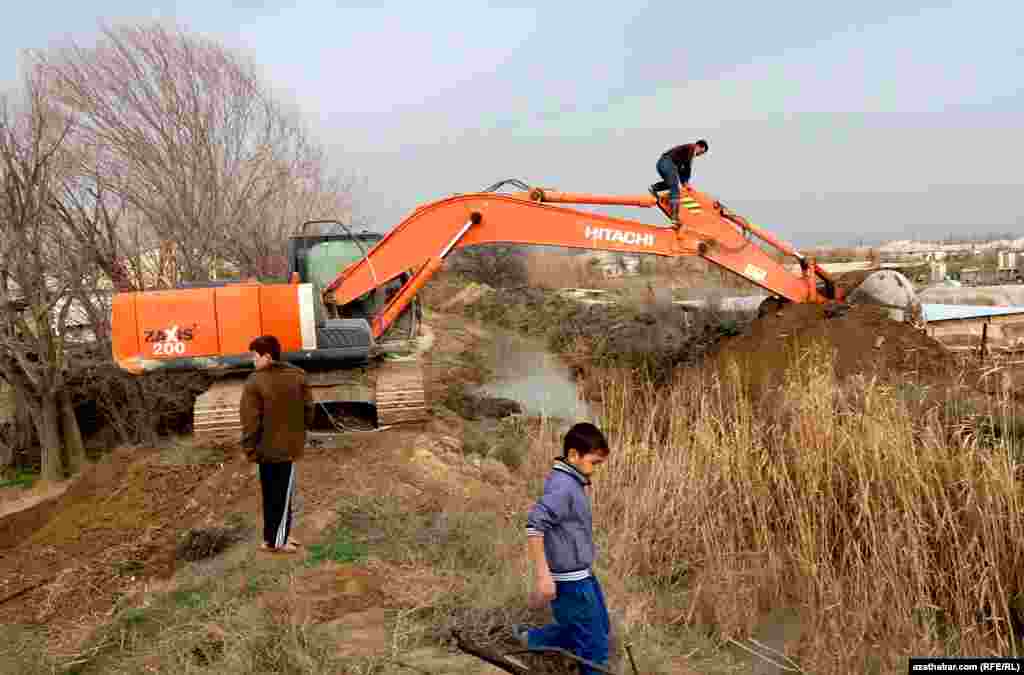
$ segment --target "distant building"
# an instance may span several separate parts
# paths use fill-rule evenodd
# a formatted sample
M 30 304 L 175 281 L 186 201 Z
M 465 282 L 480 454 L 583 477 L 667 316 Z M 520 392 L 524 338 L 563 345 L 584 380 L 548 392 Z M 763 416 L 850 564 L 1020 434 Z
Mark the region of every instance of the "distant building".
M 997 250 L 997 267 L 996 276 L 999 281 L 1006 282 L 1016 282 L 1022 279 L 1022 266 L 1024 266 L 1024 256 L 1021 251 L 1010 249 Z
M 979 281 L 981 272 L 980 268 L 972 267 L 973 268 L 964 267 L 956 275 L 959 281 L 960 281 L 964 284 L 974 284 Z
M 995 283 L 997 279 L 996 269 L 976 267 L 962 268 L 959 274 L 959 280 L 966 285 L 978 285 Z

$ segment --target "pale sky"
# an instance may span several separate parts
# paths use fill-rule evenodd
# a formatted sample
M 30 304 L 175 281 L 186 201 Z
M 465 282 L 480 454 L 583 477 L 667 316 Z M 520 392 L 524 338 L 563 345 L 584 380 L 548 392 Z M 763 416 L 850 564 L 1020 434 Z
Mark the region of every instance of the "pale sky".
M 15 3 L 6 10 L 0 38 L 11 54 L 0 77 L 7 87 L 17 85 L 21 49 L 42 48 L 68 37 L 88 45 L 100 24 L 160 18 L 243 51 L 263 68 L 265 79 L 304 111 L 339 167 L 363 179 L 359 210 L 383 232 L 419 204 L 459 192 L 474 192 L 506 177 L 567 191 L 641 195 L 658 177 L 653 166 L 663 149 L 705 137 L 711 150 L 696 162 L 692 182 L 743 215 L 800 246 L 882 241 L 894 238 L 1024 232 L 1024 37 L 1024 3 L 990 0 L 927 3 L 872 0 L 853 2 L 563 2 L 529 6 L 524 3 L 390 3 L 373 7 L 344 2 L 154 1 L 150 10 L 127 0 L 99 0 L 86 4 Z M 650 223 L 664 220 L 656 210 L 605 210 Z

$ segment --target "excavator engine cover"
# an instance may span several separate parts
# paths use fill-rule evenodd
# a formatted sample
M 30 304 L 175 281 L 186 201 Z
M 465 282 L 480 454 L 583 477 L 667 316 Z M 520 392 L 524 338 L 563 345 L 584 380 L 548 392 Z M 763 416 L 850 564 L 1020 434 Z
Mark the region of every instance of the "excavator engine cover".
M 251 367 L 251 355 L 248 346 L 253 338 L 265 334 L 276 335 L 281 343 L 282 360 L 302 365 L 325 360 L 349 362 L 366 361 L 372 347 L 372 336 L 366 319 L 319 319 L 312 284 L 260 284 L 238 283 L 211 287 L 119 294 L 114 299 L 113 316 L 114 358 L 123 369 L 137 373 L 164 370 L 222 370 Z

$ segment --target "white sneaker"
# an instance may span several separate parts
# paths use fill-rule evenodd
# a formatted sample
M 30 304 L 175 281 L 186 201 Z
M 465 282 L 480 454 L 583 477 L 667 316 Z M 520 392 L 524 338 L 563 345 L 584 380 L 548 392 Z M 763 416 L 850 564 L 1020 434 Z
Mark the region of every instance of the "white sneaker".
M 525 624 L 517 624 L 512 624 L 512 630 L 513 636 L 524 648 L 528 648 L 528 636 L 529 626 Z

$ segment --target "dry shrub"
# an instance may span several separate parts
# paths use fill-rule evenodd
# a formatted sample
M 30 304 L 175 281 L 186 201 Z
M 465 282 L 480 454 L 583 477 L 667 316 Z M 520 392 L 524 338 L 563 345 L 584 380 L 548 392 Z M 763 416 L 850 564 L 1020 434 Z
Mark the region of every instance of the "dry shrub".
M 192 528 L 183 533 L 176 545 L 175 558 L 179 560 L 192 561 L 204 560 L 215 556 L 242 540 L 249 532 L 249 528 L 237 525 L 230 527 L 218 527 Z
M 606 554 L 616 577 L 643 576 L 670 588 L 682 584 L 697 591 L 691 618 L 727 638 L 748 636 L 765 609 L 783 606 L 806 608 L 800 661 L 807 672 L 838 673 L 905 670 L 907 654 L 971 655 L 1020 653 L 1011 625 L 1019 625 L 1024 525 L 1020 492 L 1015 482 L 1017 439 L 948 432 L 956 421 L 950 406 L 925 408 L 896 388 L 879 381 L 836 379 L 830 353 L 812 345 L 792 362 L 782 387 L 758 409 L 742 396 L 739 370 L 682 369 L 671 388 L 642 387 L 623 373 L 608 375 L 601 385 L 603 416 L 614 450 L 594 489 L 596 520 L 607 539 Z M 998 405 L 988 415 L 1000 417 Z
M 710 287 L 717 287 L 729 290 L 727 295 L 740 295 L 748 293 L 761 293 L 765 292 L 752 284 L 749 280 L 704 259 L 695 257 L 688 257 L 675 261 L 675 268 L 671 277 L 676 287 L 697 289 L 698 297 L 703 297 L 705 290 Z M 789 260 L 780 260 L 779 263 L 789 263 Z
M 604 288 L 606 280 L 597 267 L 585 256 L 574 256 L 543 251 L 532 251 L 524 258 L 528 283 L 532 286 L 555 290 L 565 288 Z
M 191 430 L 193 405 L 196 399 L 213 382 L 214 377 L 206 373 L 196 372 L 153 373 L 142 376 L 129 374 L 101 355 L 93 354 L 83 360 L 68 386 L 78 409 L 78 415 L 83 433 L 87 438 L 95 436 L 111 441 L 115 444 L 154 444 L 159 437 Z
M 467 286 L 471 281 L 446 266 L 440 269 L 420 291 L 417 296 L 427 310 L 438 310 Z
M 520 286 L 527 283 L 526 254 L 521 246 L 514 246 L 488 244 L 484 245 L 474 245 L 455 250 L 449 257 L 446 266 L 450 271 L 474 282 L 487 284 L 499 288 Z

